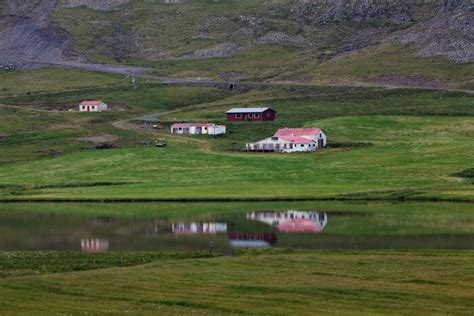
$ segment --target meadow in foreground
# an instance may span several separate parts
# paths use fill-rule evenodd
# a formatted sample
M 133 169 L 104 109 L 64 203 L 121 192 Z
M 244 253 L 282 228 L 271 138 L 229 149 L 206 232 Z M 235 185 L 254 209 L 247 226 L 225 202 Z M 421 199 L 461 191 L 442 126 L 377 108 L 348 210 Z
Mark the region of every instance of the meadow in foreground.
M 33 256 L 27 253 L 0 253 L 2 259 L 10 256 L 30 260 L 28 265 L 22 265 L 0 278 L 0 309 L 6 313 L 90 313 L 190 314 L 292 314 L 311 315 L 336 311 L 340 313 L 365 315 L 369 313 L 399 314 L 428 313 L 470 314 L 473 310 L 474 274 L 473 256 L 471 252 L 430 251 L 380 252 L 316 252 L 261 251 L 257 252 L 245 252 L 236 257 L 194 258 L 170 255 L 153 257 L 144 253 L 85 256 L 68 253 L 41 253 Z M 79 262 L 84 264 L 84 270 L 98 268 L 102 269 L 79 272 L 64 272 L 52 273 L 41 269 L 44 256 L 50 256 L 65 266 L 77 267 Z M 122 268 L 117 257 L 127 258 L 129 264 L 149 263 Z M 94 266 L 93 259 L 103 263 Z

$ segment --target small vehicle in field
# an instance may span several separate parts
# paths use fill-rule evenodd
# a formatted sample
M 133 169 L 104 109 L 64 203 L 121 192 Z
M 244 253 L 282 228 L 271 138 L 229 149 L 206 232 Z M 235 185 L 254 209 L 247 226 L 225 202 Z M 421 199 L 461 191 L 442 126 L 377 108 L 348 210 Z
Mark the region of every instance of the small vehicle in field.
M 155 146 L 158 147 L 166 147 L 167 145 L 166 141 L 163 139 L 159 139 L 155 141 Z

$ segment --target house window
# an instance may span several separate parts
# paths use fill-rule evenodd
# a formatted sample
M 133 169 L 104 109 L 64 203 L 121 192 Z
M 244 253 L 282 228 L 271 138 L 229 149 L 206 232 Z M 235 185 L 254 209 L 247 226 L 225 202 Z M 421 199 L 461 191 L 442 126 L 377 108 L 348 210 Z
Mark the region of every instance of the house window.
M 82 106 L 82 109 L 85 110 L 86 108 L 86 106 Z
M 260 114 L 255 114 L 255 118 L 259 118 L 260 116 Z
M 253 118 L 253 114 L 251 113 L 249 114 L 248 115 L 249 118 Z
M 236 118 L 242 118 L 242 114 L 236 114 Z
M 179 127 L 179 130 L 182 130 L 182 127 Z
M 304 144 L 299 145 L 302 147 L 304 147 Z

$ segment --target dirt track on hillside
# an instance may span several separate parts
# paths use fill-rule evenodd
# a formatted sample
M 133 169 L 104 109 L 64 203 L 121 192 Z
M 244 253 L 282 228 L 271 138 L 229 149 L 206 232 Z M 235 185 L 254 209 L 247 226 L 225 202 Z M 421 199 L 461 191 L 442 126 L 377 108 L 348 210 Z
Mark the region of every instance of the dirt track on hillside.
M 314 86 L 307 83 L 291 82 L 283 82 L 265 81 L 261 82 L 249 81 L 238 81 L 214 80 L 198 78 L 178 78 L 154 75 L 150 73 L 151 69 L 139 67 L 117 65 L 90 63 L 68 62 L 46 62 L 24 61 L 24 64 L 33 67 L 45 67 L 76 68 L 84 70 L 113 74 L 122 75 L 129 77 L 140 78 L 158 81 L 159 83 L 173 85 L 188 85 L 211 86 L 222 88 L 227 88 L 231 82 L 238 86 L 251 88 L 292 87 L 309 87 Z M 409 84 L 405 84 L 400 80 L 393 82 L 389 80 L 381 80 L 378 82 L 368 82 L 353 86 L 362 87 L 370 87 L 390 89 L 417 89 L 434 90 L 469 93 L 474 95 L 474 90 L 455 89 L 443 87 L 437 82 L 432 86 L 423 84 L 419 84 L 415 81 L 411 80 L 408 81 Z

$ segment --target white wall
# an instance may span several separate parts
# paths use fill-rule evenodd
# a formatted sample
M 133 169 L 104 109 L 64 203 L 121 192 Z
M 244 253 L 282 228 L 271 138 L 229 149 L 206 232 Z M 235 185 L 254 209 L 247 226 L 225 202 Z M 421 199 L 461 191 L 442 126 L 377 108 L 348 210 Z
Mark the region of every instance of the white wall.
M 209 134 L 212 135 L 218 135 L 225 134 L 226 132 L 226 126 L 222 125 L 214 125 L 209 127 Z
M 199 128 L 201 128 L 201 134 L 217 135 L 226 133 L 226 127 L 222 125 L 211 125 L 209 126 L 204 126 Z M 184 128 L 189 128 L 189 134 L 191 135 L 196 134 L 197 130 L 199 127 L 193 126 L 185 127 L 181 127 L 181 130 L 179 129 L 175 132 L 172 125 L 170 130 L 172 134 L 184 134 Z
M 103 102 L 99 104 L 98 107 L 98 111 L 106 111 L 108 107 L 107 104 L 106 104 Z
M 317 144 L 315 143 L 311 143 L 309 144 L 303 144 L 303 146 L 302 146 L 299 144 L 294 144 L 292 149 L 288 149 L 284 151 L 290 153 L 297 152 L 309 152 L 316 151 L 317 149 Z
M 101 103 L 97 105 L 79 105 L 79 111 L 82 112 L 99 112 L 106 111 L 108 107 L 107 104 L 106 104 L 102 102 L 103 103 Z
M 324 132 L 321 131 L 317 136 L 315 140 L 316 140 L 316 144 L 318 144 L 318 139 L 323 139 L 323 143 L 325 148 L 327 144 L 327 137 Z

